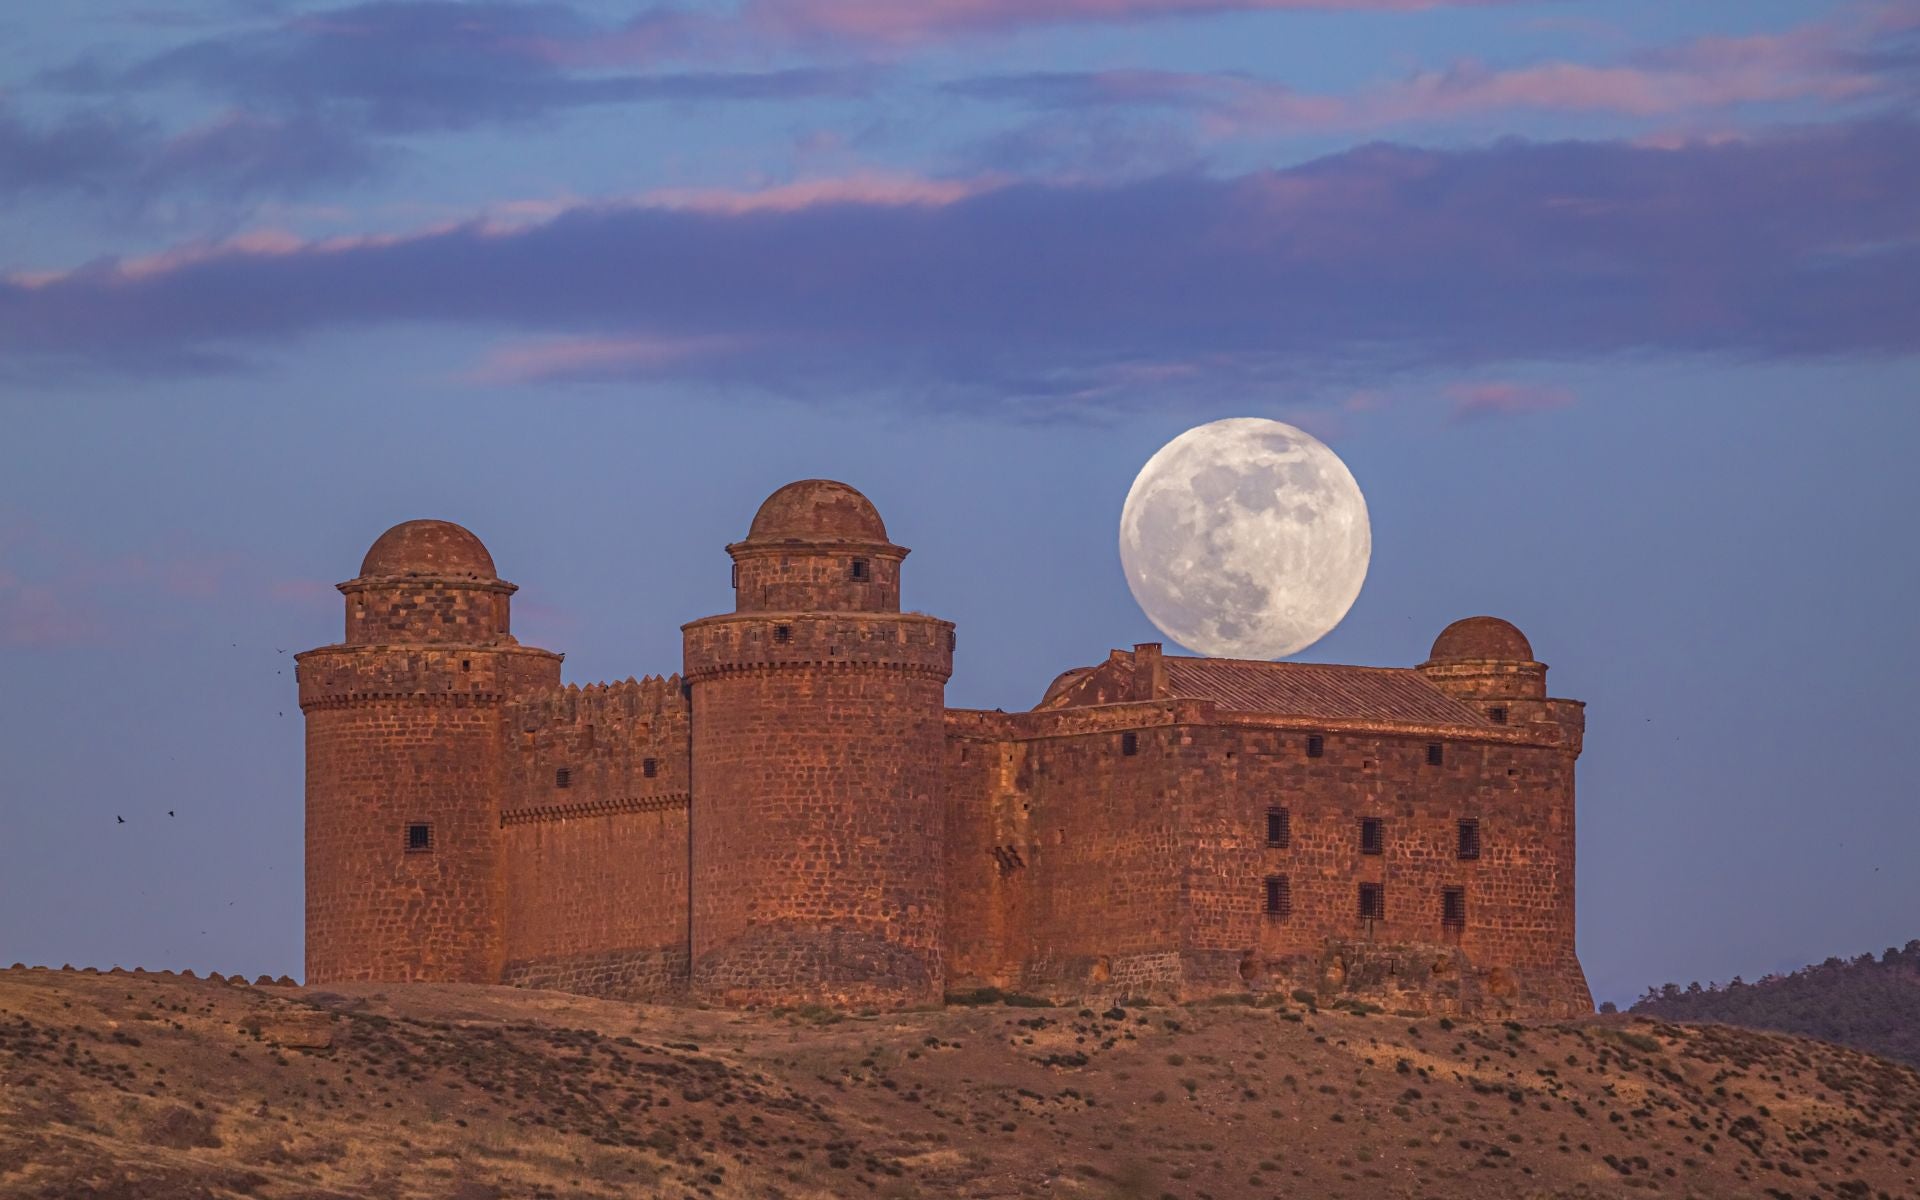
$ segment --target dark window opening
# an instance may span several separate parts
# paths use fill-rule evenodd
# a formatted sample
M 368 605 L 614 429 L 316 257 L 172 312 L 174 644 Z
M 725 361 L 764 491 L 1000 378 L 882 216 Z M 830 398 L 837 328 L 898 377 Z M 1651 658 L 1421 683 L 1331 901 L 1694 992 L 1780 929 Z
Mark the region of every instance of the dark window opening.
M 1489 708 L 1488 713 L 1489 718 L 1494 724 L 1505 725 L 1508 721 L 1508 709 L 1504 706 L 1494 706 Z
M 1382 854 L 1384 849 L 1384 821 L 1380 818 L 1371 817 L 1361 819 L 1361 850 L 1363 854 L 1374 855 Z
M 1431 743 L 1427 745 L 1426 758 L 1428 765 L 1438 766 L 1443 764 L 1444 758 L 1444 751 L 1442 743 Z
M 738 564 L 734 564 L 731 569 L 730 576 L 730 583 L 731 587 L 737 590 L 740 584 L 740 573 Z
M 791 625 L 775 625 L 773 632 L 774 643 L 785 644 L 790 642 L 792 634 Z
M 1121 745 L 1122 754 L 1128 756 L 1136 755 L 1138 751 L 1138 734 L 1130 731 L 1122 734 Z
M 409 852 L 426 852 L 432 849 L 431 825 L 422 823 L 407 825 L 405 849 Z
M 470 660 L 461 660 L 461 672 L 470 672 Z
M 1323 735 L 1316 734 L 1307 736 L 1306 743 L 1306 753 L 1308 757 L 1313 758 L 1323 757 L 1325 748 Z
M 1442 926 L 1449 929 L 1464 929 L 1466 922 L 1466 896 L 1465 889 L 1461 887 L 1448 887 L 1443 890 L 1442 905 Z
M 571 773 L 569 768 L 560 768 L 555 771 L 554 787 L 564 789 L 570 787 L 571 779 Z
M 1376 883 L 1361 883 L 1358 889 L 1358 915 L 1362 920 L 1373 921 L 1384 920 L 1384 885 Z
M 643 776 L 647 778 L 655 778 L 658 773 L 658 763 L 657 759 L 651 758 L 645 758 L 642 765 L 643 771 Z
M 1477 860 L 1481 854 L 1481 838 L 1479 821 L 1475 819 L 1463 819 L 1458 822 L 1457 841 L 1457 857 L 1462 860 Z
M 1290 811 L 1282 807 L 1272 807 L 1267 810 L 1267 825 L 1266 836 L 1267 846 L 1285 848 L 1290 845 Z
M 865 581 L 870 578 L 869 561 L 863 558 L 856 558 L 851 560 L 850 569 L 850 579 L 857 581 Z
M 1268 916 L 1283 917 L 1289 915 L 1291 911 L 1290 879 L 1286 876 L 1270 876 L 1265 879 L 1265 911 Z

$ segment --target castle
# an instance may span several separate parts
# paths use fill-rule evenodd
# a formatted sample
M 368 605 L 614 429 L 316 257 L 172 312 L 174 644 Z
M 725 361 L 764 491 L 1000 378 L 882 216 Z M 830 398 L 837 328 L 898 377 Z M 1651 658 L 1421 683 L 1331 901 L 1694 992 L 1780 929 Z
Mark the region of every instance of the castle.
M 892 1008 L 940 1003 L 947 993 L 990 987 L 1051 997 L 1311 992 L 1421 1012 L 1553 1016 L 1592 1011 L 1574 940 L 1574 782 L 1584 707 L 1546 696 L 1544 667 L 1512 624 L 1480 616 L 1447 627 L 1422 665 L 1405 669 L 1175 657 L 1148 643 L 1060 675 L 1030 712 L 948 709 L 943 695 L 957 641 L 952 623 L 900 608 L 903 559 L 872 503 L 847 484 L 809 479 L 776 490 L 732 546 L 735 611 L 685 624 L 681 675 L 562 687 L 560 654 L 520 645 L 510 634 L 511 594 L 479 539 L 451 522 L 411 520 L 384 533 L 346 584 L 345 640 L 296 656 L 306 731 L 306 979 L 503 983 L 617 997 Z

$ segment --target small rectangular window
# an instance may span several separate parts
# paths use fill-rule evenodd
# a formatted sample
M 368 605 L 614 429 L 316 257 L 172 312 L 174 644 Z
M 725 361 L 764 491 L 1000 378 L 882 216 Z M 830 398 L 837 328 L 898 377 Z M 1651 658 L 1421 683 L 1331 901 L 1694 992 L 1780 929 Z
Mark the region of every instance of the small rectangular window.
M 1464 887 L 1448 887 L 1443 890 L 1442 919 L 1443 927 L 1456 930 L 1464 928 L 1466 923 L 1466 896 Z
M 774 626 L 773 633 L 773 641 L 778 644 L 785 644 L 791 642 L 792 631 L 789 625 L 782 624 Z
M 731 587 L 737 590 L 740 585 L 740 573 L 738 564 L 737 563 L 732 566 L 730 576 L 730 583 Z
M 463 673 L 470 672 L 470 660 L 463 659 L 461 662 L 461 670 Z
M 655 778 L 658 773 L 658 763 L 656 758 L 645 758 L 642 765 L 643 769 L 643 776 L 647 778 Z
M 571 773 L 569 768 L 560 768 L 555 771 L 554 786 L 561 789 L 569 788 L 571 781 Z
M 869 567 L 869 560 L 862 558 L 851 559 L 850 570 L 850 579 L 857 581 L 865 581 L 870 578 Z
M 1122 754 L 1128 756 L 1136 755 L 1138 751 L 1138 736 L 1136 732 L 1129 731 L 1122 734 L 1121 743 Z
M 1319 758 L 1324 756 L 1325 745 L 1323 735 L 1315 734 L 1308 736 L 1306 740 L 1306 755 L 1310 758 Z
M 432 849 L 431 825 L 423 823 L 416 823 L 407 825 L 405 849 L 408 853 L 426 852 Z
M 1361 883 L 1358 890 L 1358 915 L 1361 920 L 1370 921 L 1384 920 L 1384 885 L 1376 883 Z
M 1463 819 L 1458 822 L 1457 833 L 1457 857 L 1462 860 L 1477 860 L 1481 854 L 1481 838 L 1479 821 L 1475 819 Z
M 1291 910 L 1290 880 L 1286 875 L 1268 876 L 1265 880 L 1265 913 L 1273 917 L 1283 917 L 1289 915 Z
M 1269 807 L 1266 816 L 1267 821 L 1266 842 L 1269 847 L 1285 848 L 1290 845 L 1290 811 L 1283 807 Z
M 1491 706 L 1488 711 L 1489 718 L 1494 724 L 1505 725 L 1508 721 L 1508 709 L 1504 706 Z
M 1429 743 L 1426 752 L 1426 761 L 1429 765 L 1438 766 L 1443 764 L 1444 758 L 1444 752 L 1442 743 Z
M 1363 854 L 1372 855 L 1382 854 L 1384 850 L 1384 820 L 1376 817 L 1362 818 L 1361 827 L 1361 850 Z

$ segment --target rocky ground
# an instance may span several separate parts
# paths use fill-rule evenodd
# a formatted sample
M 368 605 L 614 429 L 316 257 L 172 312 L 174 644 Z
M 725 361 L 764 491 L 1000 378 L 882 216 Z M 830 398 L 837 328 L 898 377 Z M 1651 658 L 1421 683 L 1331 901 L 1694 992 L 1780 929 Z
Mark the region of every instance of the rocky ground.
M 625 1004 L 511 989 L 432 985 L 299 989 L 152 975 L 0 970 L 0 1197 L 455 1197 L 977 1198 L 1556 1197 L 1920 1197 L 1920 1074 L 1856 1052 L 1796 1037 L 1623 1018 L 1507 1025 L 1235 1004 L 1064 1009 L 985 1004 L 931 1012 L 843 1019 L 821 1010 L 750 1014 Z

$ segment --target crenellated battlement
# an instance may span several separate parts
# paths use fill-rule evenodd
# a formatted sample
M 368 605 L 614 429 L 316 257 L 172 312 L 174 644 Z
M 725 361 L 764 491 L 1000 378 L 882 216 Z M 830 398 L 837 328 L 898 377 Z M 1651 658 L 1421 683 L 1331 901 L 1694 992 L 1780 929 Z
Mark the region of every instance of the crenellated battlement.
M 566 724 L 600 724 L 619 721 L 656 720 L 673 713 L 684 718 L 688 705 L 679 673 L 664 676 L 652 675 L 604 683 L 570 684 L 524 697 L 510 706 L 506 717 L 509 729 L 523 733 Z

